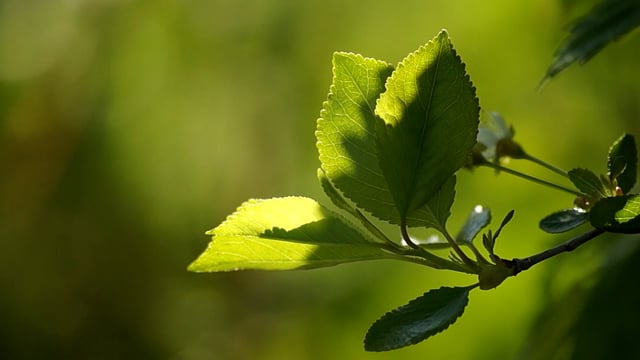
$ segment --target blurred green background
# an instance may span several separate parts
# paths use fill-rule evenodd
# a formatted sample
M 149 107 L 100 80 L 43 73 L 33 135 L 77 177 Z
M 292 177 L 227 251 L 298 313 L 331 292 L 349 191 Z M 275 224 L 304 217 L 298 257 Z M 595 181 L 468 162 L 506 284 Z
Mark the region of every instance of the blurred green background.
M 624 132 L 640 135 L 640 75 L 635 54 L 640 43 L 638 36 L 615 43 L 584 66 L 573 66 L 539 92 L 537 86 L 571 19 L 587 10 L 590 2 L 449 1 L 145 0 L 2 0 L 0 4 L 0 347 L 2 359 L 458 359 L 567 358 L 573 343 L 590 350 L 599 341 L 585 341 L 566 323 L 574 323 L 581 305 L 605 273 L 626 281 L 637 270 L 601 271 L 611 258 L 624 263 L 638 241 L 609 237 L 535 267 L 489 292 L 473 292 L 465 315 L 447 331 L 419 345 L 388 353 L 364 353 L 362 340 L 368 326 L 381 315 L 434 287 L 471 284 L 474 278 L 402 263 L 368 262 L 303 272 L 196 274 L 186 272 L 187 265 L 207 246 L 205 231 L 216 226 L 245 199 L 289 195 L 307 195 L 329 204 L 316 179 L 315 122 L 331 81 L 331 52 L 348 50 L 395 63 L 445 28 L 466 65 L 485 111 L 499 111 L 516 129 L 517 137 L 529 152 L 564 168 L 587 167 L 604 173 L 607 147 Z M 552 211 L 571 206 L 572 197 L 484 169 L 461 173 L 450 229 L 459 227 L 474 204 L 489 206 L 496 219 L 516 208 L 516 216 L 497 243 L 497 252 L 506 258 L 527 256 L 568 238 L 544 234 L 536 228 L 538 220 Z M 620 317 L 606 315 L 620 309 L 630 324 L 624 333 L 637 336 L 639 315 L 629 301 L 614 306 L 606 296 L 590 310 L 620 322 Z M 629 300 L 631 288 L 614 286 L 623 295 Z M 521 170 L 538 171 L 526 164 L 512 163 Z

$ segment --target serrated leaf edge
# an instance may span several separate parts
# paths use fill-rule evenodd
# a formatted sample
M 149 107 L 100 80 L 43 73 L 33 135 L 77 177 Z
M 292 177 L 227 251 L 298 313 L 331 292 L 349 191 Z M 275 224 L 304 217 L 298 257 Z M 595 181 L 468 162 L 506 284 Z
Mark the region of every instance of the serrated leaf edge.
M 407 303 L 387 312 L 372 324 L 366 334 L 364 343 L 366 351 L 385 351 L 397 349 L 417 344 L 428 339 L 428 338 L 444 331 L 456 322 L 464 313 L 469 301 L 469 292 L 479 285 L 477 284 L 465 287 L 441 287 L 437 289 L 432 289 L 417 297 Z M 372 329 L 384 319 L 399 312 L 403 308 L 408 307 L 427 296 L 428 294 L 446 289 L 467 289 L 463 305 L 458 314 L 442 328 L 430 334 L 423 338 L 416 338 L 405 344 L 400 346 L 381 349 L 372 349 L 367 346 L 367 340 Z

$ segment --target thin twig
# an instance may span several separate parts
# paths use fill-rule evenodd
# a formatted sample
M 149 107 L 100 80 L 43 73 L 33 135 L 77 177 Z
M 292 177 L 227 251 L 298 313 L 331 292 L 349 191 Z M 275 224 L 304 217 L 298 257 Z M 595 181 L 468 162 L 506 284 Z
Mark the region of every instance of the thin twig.
M 477 268 L 477 264 L 466 255 L 466 254 L 452 237 L 446 230 L 447 229 L 443 229 L 442 233 L 445 237 L 454 251 L 463 262 L 466 265 L 472 268 Z
M 514 276 L 521 272 L 530 268 L 536 264 L 562 253 L 572 251 L 581 245 L 598 236 L 604 233 L 605 231 L 598 229 L 593 229 L 554 247 L 546 250 L 534 255 L 525 258 L 519 259 L 518 258 L 511 260 L 513 268 L 513 276 Z
M 527 160 L 546 168 L 547 169 L 552 171 L 564 177 L 568 177 L 568 173 L 562 169 L 559 168 L 542 160 L 528 154 L 525 154 L 521 159 Z
M 420 257 L 416 259 L 409 257 L 405 257 L 405 260 L 415 262 L 435 268 L 448 269 L 462 272 L 475 274 L 477 273 L 474 269 L 469 267 L 469 264 L 461 264 L 448 260 L 442 258 L 432 253 L 421 247 L 412 240 L 408 232 L 406 224 L 403 222 L 400 226 L 401 234 L 403 241 L 412 249 L 404 253 Z
M 486 162 L 481 164 L 481 165 L 493 168 L 497 170 L 502 171 L 509 174 L 520 177 L 527 180 L 546 186 L 562 191 L 578 196 L 585 196 L 581 192 L 544 180 L 528 175 L 512 169 L 508 168 L 490 162 Z

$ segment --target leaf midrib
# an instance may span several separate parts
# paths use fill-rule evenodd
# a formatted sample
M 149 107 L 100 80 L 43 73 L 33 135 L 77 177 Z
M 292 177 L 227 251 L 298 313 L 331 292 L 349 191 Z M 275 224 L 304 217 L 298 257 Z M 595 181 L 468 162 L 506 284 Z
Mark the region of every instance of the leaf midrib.
M 443 44 L 439 43 L 434 66 L 435 66 L 431 83 L 431 87 L 429 91 L 429 95 L 427 101 L 423 106 L 425 110 L 425 117 L 420 135 L 419 152 L 414 164 L 410 188 L 413 194 L 416 190 L 416 180 L 418 176 L 418 170 L 423 156 L 423 152 L 425 144 L 425 136 L 428 126 L 428 120 L 430 115 L 436 83 L 439 71 L 439 66 L 441 59 L 441 51 Z M 421 88 L 416 81 L 417 91 L 417 97 L 422 105 L 422 99 L 420 90 Z M 405 217 L 408 215 L 410 204 L 407 204 L 407 207 Z

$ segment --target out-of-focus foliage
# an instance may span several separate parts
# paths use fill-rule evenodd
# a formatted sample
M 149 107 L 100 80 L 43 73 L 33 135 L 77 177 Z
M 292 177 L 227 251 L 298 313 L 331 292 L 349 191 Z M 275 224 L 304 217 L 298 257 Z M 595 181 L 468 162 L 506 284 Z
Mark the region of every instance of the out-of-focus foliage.
M 532 328 L 530 335 L 522 349 L 520 359 L 526 360 L 541 359 L 589 359 L 622 358 L 632 359 L 640 357 L 640 348 L 635 340 L 638 333 L 638 314 L 635 306 L 640 300 L 640 291 L 633 285 L 640 270 L 640 252 L 638 248 L 639 237 L 610 239 L 608 244 L 598 247 L 598 251 L 607 252 L 606 261 L 598 268 L 598 272 L 588 271 L 558 296 L 550 296 L 547 304 Z
M 587 14 L 580 18 L 569 30 L 570 34 L 558 49 L 554 60 L 547 70 L 545 78 L 551 78 L 576 61 L 583 64 L 604 48 L 609 43 L 616 40 L 640 25 L 640 0 L 606 0 L 596 6 Z
M 313 143 L 315 123 L 331 77 L 327 64 L 335 50 L 348 50 L 394 62 L 442 29 L 447 28 L 487 111 L 498 110 L 514 125 L 528 151 L 564 167 L 598 168 L 603 163 L 600 155 L 620 133 L 640 134 L 638 93 L 637 36 L 610 46 L 585 66 L 570 68 L 538 94 L 536 85 L 570 17 L 555 0 L 537 2 L 417 1 L 298 1 L 212 1 L 130 0 L 44 1 L 5 0 L 0 3 L 0 320 L 0 358 L 34 358 L 311 359 L 376 357 L 380 359 L 433 358 L 481 359 L 514 358 L 537 314 L 549 298 L 556 299 L 602 261 L 603 254 L 586 248 L 558 258 L 491 291 L 473 294 L 464 319 L 427 343 L 390 353 L 366 355 L 360 342 L 370 322 L 382 312 L 443 284 L 467 285 L 461 277 L 413 265 L 385 262 L 354 264 L 306 272 L 194 275 L 185 269 L 210 240 L 204 234 L 247 198 L 299 194 L 323 198 L 314 173 L 319 164 Z M 519 214 L 501 236 L 497 251 L 504 255 L 526 256 L 561 240 L 536 230 L 537 221 L 552 210 L 570 206 L 574 199 L 483 169 L 458 176 L 457 205 L 464 213 L 479 202 L 500 215 L 515 207 Z M 450 218 L 451 229 L 460 228 L 465 218 Z M 625 319 L 633 319 L 638 310 L 628 308 Z

